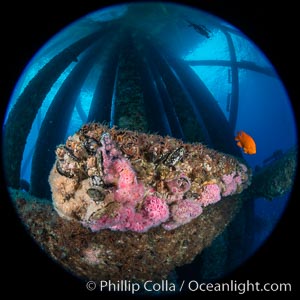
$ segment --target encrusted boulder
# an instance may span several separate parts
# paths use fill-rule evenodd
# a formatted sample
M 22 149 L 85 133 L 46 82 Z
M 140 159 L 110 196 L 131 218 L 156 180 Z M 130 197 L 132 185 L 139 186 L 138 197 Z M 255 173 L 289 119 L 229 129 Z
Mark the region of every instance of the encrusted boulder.
M 22 220 L 34 238 L 49 255 L 73 273 L 87 280 L 110 280 L 114 282 L 121 280 L 129 280 L 142 282 L 148 280 L 159 281 L 168 277 L 175 268 L 189 263 L 221 233 L 232 220 L 238 211 L 242 200 L 239 195 L 251 182 L 251 171 L 243 162 L 231 156 L 208 148 L 201 144 L 188 144 L 174 138 L 111 128 L 93 122 L 83 126 L 77 133 L 67 139 L 66 144 L 57 146 L 56 153 L 57 157 L 49 177 L 52 193 L 52 202 L 42 200 L 25 192 L 14 190 L 10 191 Z
M 239 193 L 249 185 L 250 173 L 247 167 L 235 158 L 208 148 L 201 144 L 185 144 L 180 140 L 172 138 L 123 130 L 111 129 L 96 123 L 91 123 L 83 126 L 80 130 L 68 139 L 65 145 L 59 145 L 56 150 L 57 159 L 51 171 L 49 179 L 51 187 L 54 207 L 60 216 L 69 220 L 76 220 L 93 231 L 98 231 L 106 228 L 116 231 L 124 231 L 147 232 L 151 227 L 161 226 L 166 230 L 171 230 L 188 223 L 202 214 L 203 208 L 220 201 L 223 197 Z

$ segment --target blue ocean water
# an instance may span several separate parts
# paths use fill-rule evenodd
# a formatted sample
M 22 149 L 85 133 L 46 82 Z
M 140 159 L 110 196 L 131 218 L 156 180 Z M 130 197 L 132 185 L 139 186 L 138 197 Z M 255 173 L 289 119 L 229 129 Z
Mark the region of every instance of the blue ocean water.
M 252 169 L 264 167 L 266 159 L 272 156 L 275 151 L 285 152 L 297 144 L 297 134 L 293 112 L 288 95 L 281 81 L 271 63 L 250 39 L 229 24 L 212 16 L 180 6 L 173 8 L 165 4 L 159 16 L 155 12 L 142 14 L 136 19 L 125 20 L 127 26 L 138 27 L 142 34 L 147 34 L 152 42 L 160 47 L 164 57 L 171 55 L 184 61 L 188 64 L 193 61 L 191 68 L 202 81 L 213 96 L 219 107 L 229 122 L 232 112 L 230 108 L 234 85 L 238 83 L 238 105 L 236 122 L 233 129 L 234 133 L 242 130 L 250 134 L 255 140 L 258 152 L 254 155 L 243 154 L 243 158 Z M 24 90 L 43 68 L 56 55 L 78 40 L 91 34 L 108 22 L 121 21 L 128 11 L 127 5 L 93 13 L 69 26 L 47 43 L 35 56 L 28 65 L 16 86 L 7 111 L 7 116 Z M 28 135 L 23 154 L 20 178 L 30 183 L 32 164 L 32 159 L 42 123 L 54 98 L 57 94 L 65 81 L 84 56 L 84 51 L 60 74 L 43 100 L 42 104 L 37 112 Z M 103 62 L 100 56 L 94 63 L 87 74 L 78 94 L 65 135 L 65 139 L 79 129 L 87 120 L 92 102 L 97 86 L 99 76 L 103 76 Z M 255 217 L 260 225 L 256 230 L 252 248 L 254 252 L 272 231 L 284 211 L 289 195 L 269 201 L 261 198 L 253 200 Z M 205 27 L 209 33 L 209 38 L 195 30 L 199 24 Z M 234 82 L 232 68 L 238 66 L 238 82 Z M 234 63 L 230 47 L 230 42 L 234 50 Z M 195 25 L 190 27 L 187 20 Z M 217 117 L 214 122 L 218 123 Z

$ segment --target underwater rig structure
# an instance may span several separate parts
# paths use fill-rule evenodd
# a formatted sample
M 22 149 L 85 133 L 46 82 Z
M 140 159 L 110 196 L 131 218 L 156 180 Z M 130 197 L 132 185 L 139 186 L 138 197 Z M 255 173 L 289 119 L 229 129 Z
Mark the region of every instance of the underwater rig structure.
M 218 28 L 223 32 L 227 42 L 230 56 L 229 60 L 210 60 L 186 61 L 161 47 L 150 36 L 144 36 L 133 28 L 121 26 L 119 19 L 97 25 L 97 30 L 61 50 L 42 67 L 23 90 L 9 114 L 4 127 L 4 164 L 8 186 L 15 189 L 20 189 L 20 177 L 22 160 L 27 138 L 35 118 L 43 102 L 53 85 L 62 73 L 72 64 L 73 67 L 54 97 L 41 124 L 36 144 L 33 150 L 29 191 L 32 196 L 52 200 L 48 177 L 56 158 L 55 151 L 58 145 L 65 143 L 68 128 L 74 109 L 78 112 L 83 124 L 94 122 L 140 132 L 148 132 L 181 140 L 185 143 L 199 142 L 213 149 L 241 159 L 242 155 L 241 150 L 235 145 L 234 132 L 237 119 L 239 99 L 239 69 L 246 69 L 262 73 L 268 76 L 276 76 L 273 70 L 245 61 L 237 61 L 235 50 L 231 36 L 234 29 L 218 24 Z M 253 197 L 266 197 L 271 199 L 289 190 L 292 184 L 291 179 L 295 171 L 297 151 L 293 149 L 281 158 L 281 162 L 268 164 L 258 173 L 253 175 L 252 185 L 238 197 L 244 198 L 240 211 L 213 246 L 217 249 L 240 249 L 236 251 L 246 251 L 251 243 L 251 227 L 253 223 Z M 228 96 L 228 104 L 229 118 L 227 119 L 212 94 L 191 68 L 191 66 L 226 66 L 230 71 L 231 91 Z M 78 99 L 82 87 L 91 70 L 96 63 L 101 63 L 101 69 L 90 105 L 89 114 L 85 114 Z M 247 237 L 247 241 L 243 240 L 237 248 L 228 246 L 239 242 L 228 235 L 229 230 L 240 231 Z M 285 178 L 275 177 L 277 184 L 281 189 L 275 190 L 272 179 L 278 170 L 283 168 L 287 170 Z M 218 262 L 220 268 L 232 261 L 236 253 L 227 252 L 227 261 Z M 205 29 L 199 25 L 189 22 L 191 27 Z M 229 224 L 230 217 L 224 219 L 222 226 Z M 211 257 L 204 253 L 204 258 L 211 262 Z M 101 233 L 104 239 L 110 240 L 110 236 Z M 62 234 L 56 226 L 56 235 Z M 51 253 L 58 258 L 60 253 Z M 127 16 L 135 12 L 128 10 Z M 135 236 L 127 238 L 133 242 Z M 211 36 L 204 33 L 206 39 Z M 155 237 L 158 241 L 160 232 Z M 84 230 L 76 227 L 79 232 Z M 88 235 L 85 230 L 82 235 Z M 113 38 L 109 33 L 114 32 Z M 26 211 L 22 217 L 26 218 Z M 266 182 L 262 187 L 261 182 Z
M 31 80 L 18 98 L 8 117 L 4 130 L 4 159 L 8 185 L 14 188 L 20 188 L 20 171 L 26 140 L 35 117 L 45 98 L 54 83 L 61 74 L 72 62 L 76 64 L 59 89 L 52 102 L 41 125 L 39 136 L 33 153 L 32 170 L 40 170 L 36 172 L 31 172 L 30 190 L 33 195 L 41 197 L 50 197 L 50 190 L 46 180 L 55 157 L 54 152 L 56 146 L 64 141 L 72 113 L 76 109 L 84 122 L 98 122 L 134 130 L 153 132 L 163 135 L 168 135 L 190 142 L 200 141 L 211 147 L 236 156 L 241 156 L 240 150 L 235 146 L 234 132 L 238 109 L 238 68 L 244 68 L 275 76 L 271 70 L 245 62 L 237 62 L 230 34 L 222 28 L 227 38 L 231 61 L 185 61 L 164 52 L 148 39 L 133 33 L 128 29 L 120 31 L 116 24 L 107 24 L 99 30 L 67 47 L 52 58 Z M 231 69 L 232 89 L 230 96 L 229 121 L 227 120 L 210 91 L 190 67 L 198 65 L 226 65 Z M 93 65 L 100 60 L 103 65 L 93 97 L 88 116 L 84 115 L 78 98 L 81 88 Z M 110 30 L 120 32 L 112 39 L 109 35 Z

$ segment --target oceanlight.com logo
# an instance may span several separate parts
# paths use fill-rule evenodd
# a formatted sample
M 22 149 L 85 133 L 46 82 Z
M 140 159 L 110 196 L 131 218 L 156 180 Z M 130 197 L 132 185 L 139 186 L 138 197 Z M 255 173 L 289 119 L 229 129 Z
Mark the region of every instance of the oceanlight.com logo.
M 235 292 L 239 294 L 244 294 L 250 292 L 265 292 L 269 293 L 276 292 L 292 292 L 292 287 L 291 283 L 269 283 L 251 282 L 248 280 L 245 282 L 237 282 L 235 279 L 225 283 L 203 283 L 195 280 L 187 281 L 184 280 L 180 283 L 176 284 L 167 280 L 163 280 L 160 282 L 154 282 L 150 280 L 143 283 L 139 283 L 128 280 L 119 280 L 115 282 L 108 280 L 101 280 L 100 282 L 90 281 L 86 283 L 86 290 L 93 291 L 97 290 L 101 292 L 129 292 L 134 294 L 140 291 L 149 292 L 180 292 L 184 291 L 208 293 L 211 292 Z
M 188 283 L 188 290 L 193 292 L 197 291 L 206 292 L 236 292 L 239 294 L 243 294 L 249 292 L 292 292 L 292 287 L 291 283 L 269 283 L 251 282 L 248 280 L 245 282 L 238 282 L 235 280 L 231 280 L 230 282 L 222 283 L 199 283 L 193 280 Z

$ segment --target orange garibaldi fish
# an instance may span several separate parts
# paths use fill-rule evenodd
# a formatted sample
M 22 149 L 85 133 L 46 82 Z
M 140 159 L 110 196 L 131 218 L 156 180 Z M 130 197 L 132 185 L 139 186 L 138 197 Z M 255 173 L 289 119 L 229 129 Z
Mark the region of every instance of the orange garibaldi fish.
M 256 144 L 253 138 L 249 135 L 243 131 L 239 131 L 236 136 L 235 139 L 237 141 L 237 145 L 243 149 L 244 153 L 249 154 L 256 154 Z

